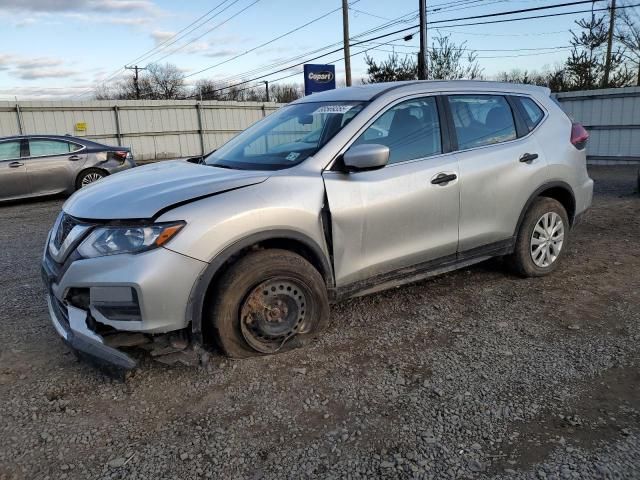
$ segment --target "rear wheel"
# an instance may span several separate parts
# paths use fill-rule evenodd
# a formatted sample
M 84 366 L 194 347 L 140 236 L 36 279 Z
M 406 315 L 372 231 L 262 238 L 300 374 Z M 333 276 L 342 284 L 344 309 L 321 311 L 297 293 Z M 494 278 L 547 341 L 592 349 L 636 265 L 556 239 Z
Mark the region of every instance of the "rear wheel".
M 252 252 L 242 258 L 227 271 L 216 286 L 212 308 L 208 312 L 208 320 L 213 327 L 218 344 L 227 355 L 234 358 L 242 358 L 276 353 L 303 345 L 328 324 L 329 308 L 326 288 L 322 276 L 308 261 L 296 254 L 284 250 L 272 249 Z
M 107 176 L 106 172 L 99 169 L 92 168 L 84 171 L 79 175 L 76 181 L 76 191 L 86 186 Z
M 533 202 L 523 221 L 517 238 L 514 252 L 509 259 L 512 266 L 516 272 L 524 276 L 541 276 L 550 273 L 556 269 L 560 259 L 566 249 L 569 231 L 569 220 L 565 209 L 556 199 L 541 197 Z

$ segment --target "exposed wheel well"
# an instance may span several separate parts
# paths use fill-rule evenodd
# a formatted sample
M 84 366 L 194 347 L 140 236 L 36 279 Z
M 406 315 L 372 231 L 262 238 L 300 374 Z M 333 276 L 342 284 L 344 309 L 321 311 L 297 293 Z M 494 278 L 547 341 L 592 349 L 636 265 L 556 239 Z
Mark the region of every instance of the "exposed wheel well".
M 573 195 L 570 191 L 563 187 L 559 186 L 555 186 L 544 190 L 540 192 L 538 196 L 552 198 L 556 200 L 562 204 L 566 211 L 570 222 L 572 225 L 573 223 L 575 212 L 575 200 Z
M 326 260 L 320 257 L 321 253 L 316 251 L 304 242 L 296 239 L 283 237 L 277 237 L 260 240 L 243 247 L 229 255 L 224 261 L 215 271 L 211 277 L 206 279 L 208 282 L 202 303 L 202 308 L 192 312 L 193 331 L 196 335 L 201 333 L 203 340 L 207 343 L 213 341 L 215 332 L 210 331 L 212 327 L 202 320 L 206 308 L 210 308 L 212 298 L 216 291 L 216 284 L 225 272 L 232 268 L 234 264 L 248 252 L 253 250 L 268 249 L 280 249 L 290 251 L 299 255 L 307 260 L 322 276 L 328 289 L 333 286 L 333 274 Z

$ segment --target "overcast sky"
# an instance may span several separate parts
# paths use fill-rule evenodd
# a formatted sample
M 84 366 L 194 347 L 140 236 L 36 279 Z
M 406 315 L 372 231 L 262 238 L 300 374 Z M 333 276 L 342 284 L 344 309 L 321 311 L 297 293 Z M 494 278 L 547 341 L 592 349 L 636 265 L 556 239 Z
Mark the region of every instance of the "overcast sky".
M 204 24 L 180 40 L 137 62 L 141 66 L 153 61 L 172 62 L 188 75 L 231 58 L 328 12 L 340 6 L 340 0 L 208 0 L 0 0 L 0 99 L 27 98 L 44 95 L 55 97 L 88 94 L 96 84 L 107 78 L 117 78 L 119 69 L 160 44 L 219 4 L 224 5 L 195 25 Z M 564 60 L 573 22 L 578 16 L 559 17 L 499 24 L 436 29 L 435 25 L 429 28 L 430 39 L 439 32 L 449 34 L 457 43 L 465 41 L 477 52 L 486 77 L 490 77 L 500 71 L 514 69 L 541 69 Z M 188 79 L 191 83 L 199 78 L 230 79 L 251 70 L 302 54 L 342 40 L 341 13 L 337 11 L 310 26 L 255 51 Z M 428 8 L 434 9 L 428 20 L 448 19 L 560 3 L 560 0 L 427 0 Z M 351 0 L 350 25 L 352 36 L 405 14 L 417 13 L 418 0 Z M 411 41 L 397 40 L 368 53 L 375 57 L 386 57 L 390 51 L 414 53 L 417 49 L 417 36 Z M 356 79 L 364 74 L 363 54 L 353 57 L 353 75 Z M 540 13 L 583 10 L 590 6 L 580 5 Z M 392 27 L 382 33 L 416 24 L 417 20 L 411 17 L 407 23 Z M 342 55 L 334 53 L 312 63 L 337 59 Z M 343 75 L 343 63 L 337 62 L 338 78 Z M 302 82 L 302 74 L 287 80 Z M 354 46 L 352 54 L 366 48 Z M 378 42 L 386 42 L 402 35 L 397 35 Z M 282 77 L 286 72 L 271 77 Z

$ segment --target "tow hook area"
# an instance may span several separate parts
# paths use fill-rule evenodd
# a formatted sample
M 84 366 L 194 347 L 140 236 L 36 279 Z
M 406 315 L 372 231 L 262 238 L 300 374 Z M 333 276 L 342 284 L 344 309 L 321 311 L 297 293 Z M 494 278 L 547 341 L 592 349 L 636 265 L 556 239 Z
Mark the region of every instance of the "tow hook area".
M 110 333 L 103 336 L 104 343 L 110 347 L 118 349 L 139 348 L 147 351 L 154 360 L 167 365 L 181 364 L 187 366 L 197 366 L 208 361 L 208 352 L 201 347 L 190 340 L 189 333 L 186 329 L 180 331 L 156 335 L 147 335 L 140 333 L 116 332 Z

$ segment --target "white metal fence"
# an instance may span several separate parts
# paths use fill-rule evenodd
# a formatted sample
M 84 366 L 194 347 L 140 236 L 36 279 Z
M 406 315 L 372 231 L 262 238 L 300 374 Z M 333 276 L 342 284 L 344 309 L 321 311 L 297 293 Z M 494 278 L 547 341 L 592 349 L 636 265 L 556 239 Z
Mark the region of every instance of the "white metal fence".
M 2 101 L 0 105 L 0 137 L 23 134 L 68 134 L 104 143 L 131 147 L 137 160 L 156 160 L 199 155 L 211 151 L 253 123 L 279 108 L 280 104 L 255 102 L 187 101 L 91 101 L 83 102 L 61 101 L 35 101 L 13 102 Z
M 0 102 L 0 137 L 19 134 L 70 134 L 109 144 L 130 146 L 138 160 L 156 160 L 197 155 L 211 151 L 253 123 L 281 106 L 274 103 L 202 101 L 164 101 L 48 101 Z M 567 113 L 586 127 L 591 136 L 587 151 L 590 162 L 640 162 L 640 87 L 622 88 L 559 93 L 555 96 Z M 76 131 L 77 124 L 85 124 L 87 131 Z
M 587 152 L 590 163 L 621 163 L 640 162 L 640 87 L 627 87 L 621 88 L 559 93 L 555 95 L 564 110 L 575 120 L 583 124 L 590 134 L 590 138 L 587 148 Z

